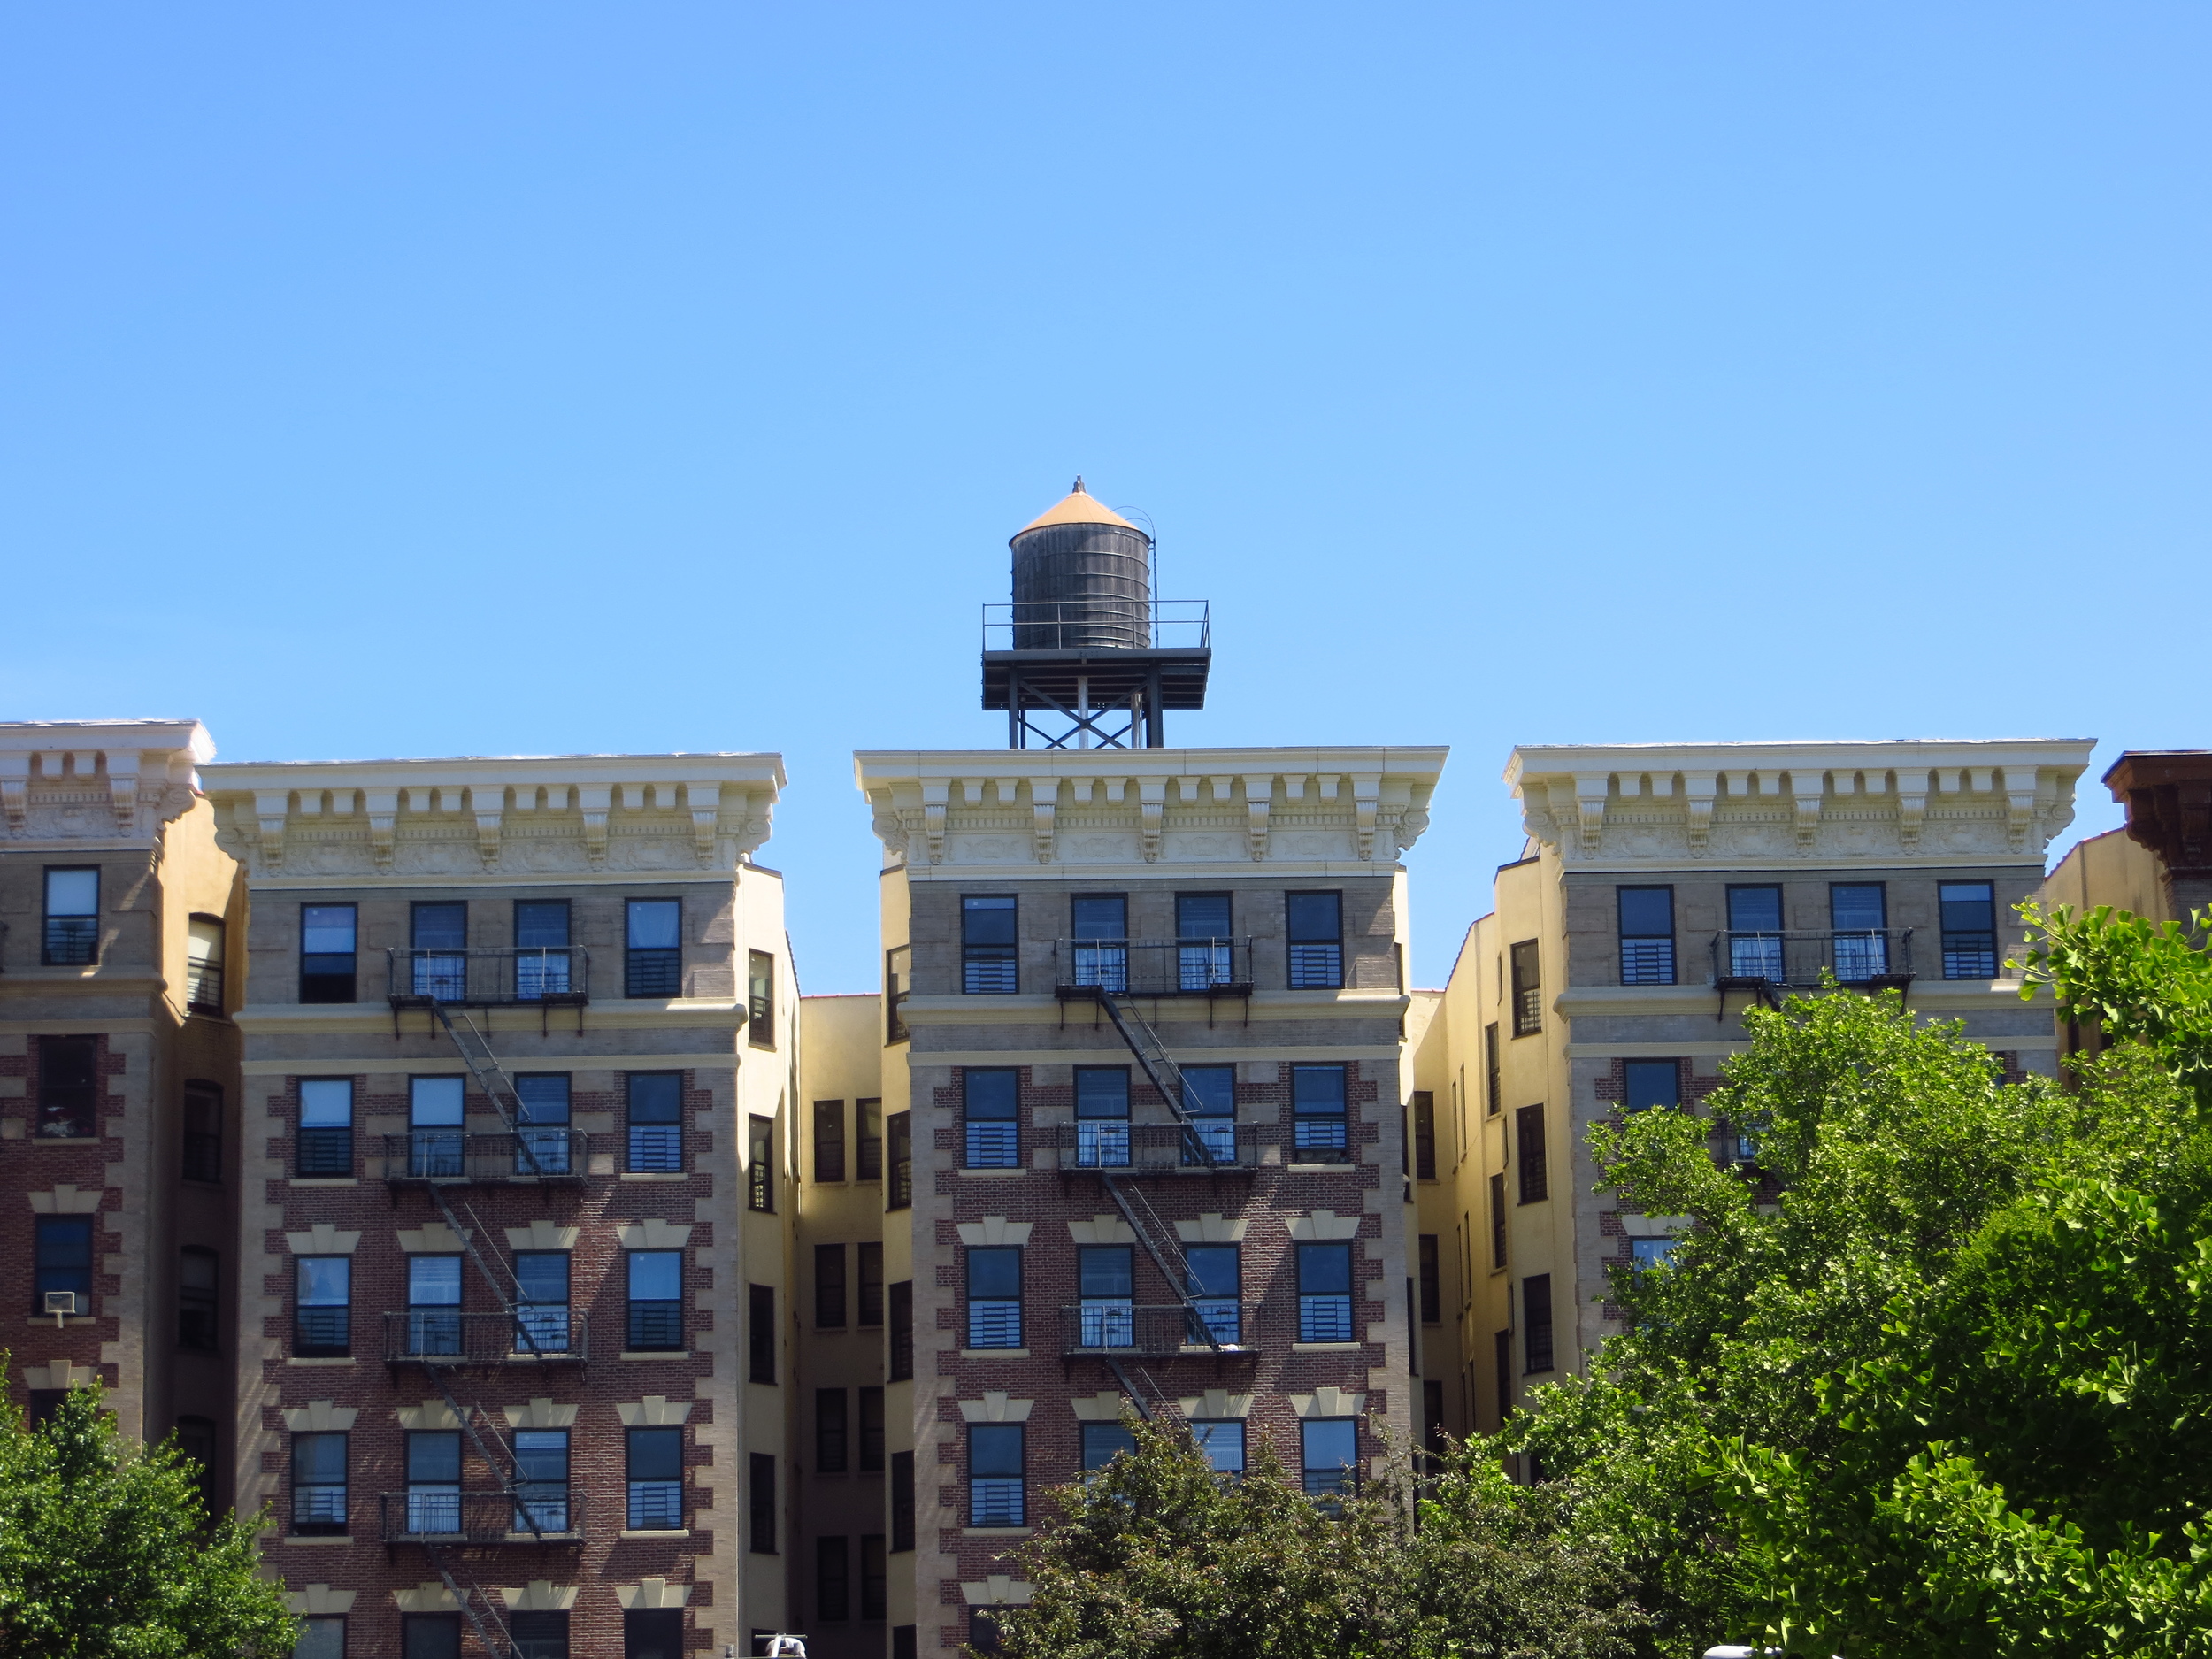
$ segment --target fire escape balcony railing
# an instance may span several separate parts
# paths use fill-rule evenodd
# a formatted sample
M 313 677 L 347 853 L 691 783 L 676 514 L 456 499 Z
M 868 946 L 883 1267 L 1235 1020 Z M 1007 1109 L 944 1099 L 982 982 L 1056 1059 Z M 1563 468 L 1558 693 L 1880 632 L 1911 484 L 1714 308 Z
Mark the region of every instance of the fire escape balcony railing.
M 1712 946 L 1714 983 L 1723 988 L 1814 987 L 1828 974 L 1842 986 L 1880 988 L 1903 987 L 1913 979 L 1912 947 L 1914 929 L 1749 932 L 1726 931 L 1713 935 Z
M 383 1179 L 391 1184 L 532 1185 L 581 1183 L 588 1169 L 588 1136 L 584 1131 L 557 1126 L 525 1125 L 514 1129 L 473 1133 L 457 1128 L 421 1128 L 383 1135 Z
M 1248 939 L 1168 940 L 1057 940 L 1054 946 L 1056 990 L 1062 1000 L 1089 1000 L 1102 992 L 1146 997 L 1248 997 L 1252 993 L 1251 941 Z
M 1241 1302 L 1197 1298 L 1194 1306 L 1127 1306 L 1104 1301 L 1060 1308 L 1062 1352 L 1066 1356 L 1209 1357 L 1220 1354 L 1243 1355 L 1254 1352 L 1248 1337 L 1252 1309 Z
M 464 1312 L 457 1310 L 420 1307 L 384 1312 L 386 1362 L 390 1364 L 411 1363 L 436 1367 L 474 1368 L 515 1365 L 585 1364 L 588 1358 L 588 1316 L 565 1305 L 524 1303 L 511 1312 Z
M 583 1540 L 580 1508 L 565 1486 L 549 1486 L 542 1492 L 526 1486 L 513 1492 L 424 1490 L 380 1494 L 382 1540 L 388 1544 L 571 1545 Z
M 1085 1119 L 1059 1125 L 1052 1132 L 1058 1170 L 1064 1173 L 1206 1173 L 1211 1171 L 1252 1171 L 1260 1162 L 1259 1125 L 1237 1123 L 1225 1118 L 1194 1119 L 1187 1125 L 1172 1122 L 1132 1122 L 1118 1119 Z
M 454 1006 L 497 1006 L 555 1007 L 581 1006 L 588 1001 L 588 952 L 581 947 L 541 947 L 502 949 L 388 949 L 388 998 L 395 1008 L 424 1007 L 434 1002 Z

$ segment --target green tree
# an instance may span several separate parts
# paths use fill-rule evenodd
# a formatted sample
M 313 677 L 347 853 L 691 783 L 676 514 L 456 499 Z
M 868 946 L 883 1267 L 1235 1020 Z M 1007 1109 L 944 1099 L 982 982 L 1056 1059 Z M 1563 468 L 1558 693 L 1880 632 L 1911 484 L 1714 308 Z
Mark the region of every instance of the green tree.
M 1137 1447 L 1080 1482 L 1048 1494 L 1057 1517 L 1017 1555 L 1034 1599 L 1001 1618 L 1006 1650 L 1018 1659 L 1448 1659 L 1452 1655 L 1606 1655 L 1625 1652 L 1642 1616 L 1625 1595 L 1625 1578 L 1602 1537 L 1574 1530 L 1558 1503 L 1517 1494 L 1491 1458 L 1456 1449 L 1423 1487 L 1417 1530 L 1403 1472 L 1318 1502 L 1289 1478 L 1265 1436 L 1254 1436 L 1248 1471 L 1234 1481 L 1215 1475 L 1183 1426 L 1130 1418 Z
M 167 1442 L 143 1450 L 121 1438 L 95 1389 L 72 1389 L 51 1417 L 35 1432 L 27 1431 L 14 1405 L 0 1396 L 0 1655 L 36 1655 L 38 1659 L 272 1659 L 289 1653 L 298 1631 L 277 1585 L 262 1577 L 256 1539 L 261 1523 L 227 1516 L 210 1525 L 196 1482 L 193 1463 Z

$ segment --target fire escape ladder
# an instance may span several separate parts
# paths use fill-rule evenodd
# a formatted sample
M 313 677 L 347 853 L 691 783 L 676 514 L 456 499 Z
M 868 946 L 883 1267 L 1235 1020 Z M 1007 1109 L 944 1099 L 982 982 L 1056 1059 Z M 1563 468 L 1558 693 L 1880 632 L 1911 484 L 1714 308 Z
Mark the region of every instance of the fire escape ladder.
M 1191 1330 L 1217 1354 L 1222 1349 L 1219 1342 L 1190 1293 L 1188 1267 L 1172 1229 L 1160 1218 L 1141 1189 L 1125 1185 L 1110 1172 L 1101 1171 L 1100 1179 L 1124 1218 L 1167 1282 L 1185 1311 Z
M 1186 1109 L 1186 1087 L 1180 1070 L 1155 1031 L 1140 1015 L 1130 995 L 1099 986 L 1094 991 L 1118 1033 L 1154 1087 L 1158 1091 L 1182 1131 L 1185 1149 L 1210 1171 L 1219 1164 L 1211 1146 L 1201 1133 Z
M 1130 1370 L 1118 1356 L 1109 1356 L 1106 1362 L 1116 1380 L 1141 1418 L 1148 1421 L 1174 1421 L 1175 1408 L 1164 1391 L 1152 1376 L 1141 1366 L 1135 1368 L 1137 1377 L 1142 1379 L 1143 1387 L 1132 1377 Z
M 513 1659 L 517 1653 L 509 1632 L 478 1586 L 464 1589 L 447 1566 L 436 1546 L 426 1540 L 423 1545 L 430 1563 L 472 1627 L 487 1654 L 495 1655 L 500 1659 Z
M 518 1132 L 525 1110 L 518 1091 L 490 1047 L 487 1037 L 465 1011 L 457 1013 L 434 998 L 428 1006 L 460 1054 L 482 1093 L 488 1097 L 504 1130 L 513 1140 L 517 1152 L 526 1163 L 528 1173 L 543 1174 L 529 1137 Z

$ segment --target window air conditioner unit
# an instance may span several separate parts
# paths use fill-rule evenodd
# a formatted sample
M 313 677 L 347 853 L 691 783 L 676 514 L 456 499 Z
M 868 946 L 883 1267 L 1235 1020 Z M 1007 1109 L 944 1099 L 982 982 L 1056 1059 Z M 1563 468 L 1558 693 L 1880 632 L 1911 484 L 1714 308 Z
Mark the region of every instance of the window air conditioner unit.
M 48 1291 L 43 1294 L 43 1306 L 46 1313 L 59 1318 L 65 1316 L 73 1316 L 80 1312 L 78 1294 L 72 1291 Z

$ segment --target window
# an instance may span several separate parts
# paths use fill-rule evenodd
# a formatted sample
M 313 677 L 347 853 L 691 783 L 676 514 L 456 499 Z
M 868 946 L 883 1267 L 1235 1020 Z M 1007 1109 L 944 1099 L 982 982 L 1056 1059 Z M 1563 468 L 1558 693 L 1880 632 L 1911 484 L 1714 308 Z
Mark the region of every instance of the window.
M 626 1253 L 627 1312 L 625 1346 L 627 1350 L 643 1352 L 680 1352 L 685 1346 L 685 1335 L 681 1298 L 682 1259 L 681 1251 L 636 1250 Z
M 302 1080 L 298 1086 L 300 1101 L 296 1173 L 300 1178 L 344 1178 L 355 1175 L 353 1133 L 353 1083 L 349 1079 Z
M 814 1179 L 818 1183 L 841 1183 L 847 1179 L 844 1102 L 841 1099 L 813 1102 L 813 1146 Z
M 1231 895 L 1225 894 L 1179 894 L 1175 895 L 1179 988 L 1187 992 L 1234 982 Z
M 571 918 L 568 900 L 550 901 L 517 901 L 513 907 L 515 995 L 520 1002 L 568 995 L 572 991 Z
M 518 1102 L 516 1143 L 513 1153 L 513 1171 L 523 1176 L 565 1175 L 572 1171 L 571 1079 L 565 1073 L 520 1074 L 513 1079 Z
M 819 1536 L 816 1541 L 816 1573 L 815 1595 L 818 1620 L 827 1623 L 841 1623 L 849 1618 L 849 1541 L 845 1536 Z
M 1837 980 L 1843 984 L 1863 983 L 1889 972 L 1884 885 L 1875 884 L 1832 884 L 1830 889 L 1831 926 L 1833 932 L 1834 971 Z
M 774 991 L 774 958 L 771 953 L 751 949 L 748 954 L 748 1041 L 756 1047 L 772 1048 L 775 1044 L 776 1011 Z
M 512 1641 L 514 1659 L 569 1659 L 569 1614 L 565 1611 L 520 1611 L 509 1614 L 509 1630 Z
M 1130 1164 L 1130 1098 L 1129 1072 L 1126 1067 L 1078 1067 L 1074 1068 L 1077 1164 L 1087 1168 L 1123 1168 Z
M 1079 1347 L 1086 1348 L 1128 1348 L 1134 1345 L 1133 1247 L 1126 1245 L 1079 1246 Z
M 912 1286 L 910 1280 L 893 1282 L 888 1287 L 887 1361 L 887 1381 L 911 1379 L 913 1372 L 912 1310 Z
M 685 1526 L 683 1495 L 683 1429 L 673 1426 L 629 1427 L 626 1432 L 626 1528 L 634 1531 L 677 1531 Z
M 216 1511 L 215 1468 L 218 1454 L 217 1427 L 212 1419 L 194 1416 L 179 1416 L 175 1426 L 177 1448 L 181 1455 L 192 1461 L 191 1478 L 205 1513 L 212 1518 Z
M 857 1245 L 858 1291 L 857 1325 L 862 1327 L 880 1327 L 884 1320 L 883 1245 L 879 1241 L 863 1241 Z
M 568 1481 L 570 1440 L 568 1430 L 517 1430 L 513 1432 L 516 1506 L 511 1530 L 518 1532 L 565 1532 L 570 1530 Z
M 409 1432 L 405 1437 L 405 1530 L 411 1534 L 455 1534 L 463 1532 L 461 1496 L 462 1454 L 459 1431 Z
M 342 1616 L 314 1616 L 300 1619 L 300 1633 L 289 1659 L 345 1659 L 347 1619 Z
M 1939 884 L 1944 978 L 1947 979 L 1992 979 L 1998 972 L 1993 883 L 1985 882 L 1947 882 Z
M 964 1069 L 963 1072 L 964 1133 L 964 1168 L 1018 1168 L 1020 1164 L 1019 1133 L 1018 1118 L 1018 1073 L 1010 1069 Z
M 903 1007 L 911 989 L 910 947 L 900 946 L 887 950 L 885 963 L 886 1045 L 907 1041 L 910 1035 L 903 1014 Z
M 1294 1065 L 1292 1070 L 1294 1114 L 1294 1161 L 1302 1163 L 1345 1163 L 1349 1161 L 1346 1099 L 1346 1068 L 1342 1065 Z
M 996 1655 L 1004 1652 L 998 1620 L 999 1608 L 972 1605 L 969 1611 L 966 1647 L 970 1654 L 979 1655 Z
M 868 1534 L 861 1538 L 862 1585 L 860 1617 L 864 1621 L 883 1621 L 887 1616 L 887 1566 L 883 1534 Z
M 1236 1160 L 1234 1065 L 1191 1065 L 1180 1067 L 1186 1115 L 1194 1120 L 1190 1132 L 1199 1146 L 1185 1145 L 1181 1163 L 1186 1166 L 1201 1166 L 1209 1156 L 1217 1164 L 1233 1164 Z
M 1503 1269 L 1508 1263 L 1508 1226 L 1505 1202 L 1505 1176 L 1501 1172 L 1490 1175 L 1488 1181 L 1491 1228 L 1491 1265 L 1493 1269 Z
M 219 1085 L 194 1079 L 183 1085 L 180 1176 L 186 1179 L 218 1184 L 222 1180 L 222 1142 L 223 1096 Z
M 914 1452 L 902 1450 L 890 1455 L 891 1532 L 890 1549 L 895 1553 L 915 1549 L 916 1523 Z
M 97 1078 L 98 1041 L 96 1038 L 79 1036 L 38 1038 L 39 1084 L 37 1136 L 47 1140 L 94 1138 L 98 1134 L 97 1112 L 101 1096 Z
M 1428 1180 L 1437 1179 L 1435 1114 L 1432 1091 L 1416 1091 L 1412 1096 L 1413 1116 L 1413 1159 L 1417 1179 Z
M 1493 1022 L 1485 1027 L 1486 1088 L 1485 1115 L 1494 1117 L 1500 1113 L 1502 1102 L 1502 1089 L 1501 1048 L 1498 1025 Z
M 1357 1489 L 1357 1436 L 1356 1418 L 1317 1418 L 1301 1422 L 1302 1472 L 1303 1489 L 1309 1495 L 1329 1496 Z
M 1080 1425 L 1080 1451 L 1082 1471 L 1090 1472 L 1104 1467 L 1118 1455 L 1135 1452 L 1135 1434 L 1119 1423 L 1086 1422 Z
M 846 1247 L 842 1244 L 818 1245 L 814 1252 L 814 1321 L 818 1330 L 843 1330 L 847 1323 Z
M 1299 1340 L 1302 1342 L 1350 1342 L 1353 1339 L 1351 1246 L 1347 1243 L 1300 1243 L 1295 1246 L 1299 1302 Z
M 348 1434 L 342 1432 L 296 1433 L 292 1438 L 292 1532 L 303 1536 L 343 1536 L 348 1529 Z
M 680 899 L 634 899 L 626 902 L 625 996 L 632 998 L 669 998 L 681 995 L 681 907 Z
M 188 1245 L 180 1250 L 179 1273 L 179 1346 L 188 1351 L 215 1353 L 219 1349 L 219 1259 L 215 1251 Z
M 890 1115 L 886 1120 L 886 1155 L 888 1177 L 886 1191 L 886 1209 L 890 1211 L 910 1207 L 913 1197 L 910 1113 L 902 1112 Z
M 774 1118 L 755 1115 L 748 1118 L 747 1209 L 757 1212 L 772 1213 L 774 1210 Z
M 684 1166 L 680 1116 L 682 1074 L 676 1072 L 629 1073 L 626 1079 L 627 1127 L 627 1168 L 632 1173 L 680 1173 Z
M 1623 1063 L 1624 1110 L 1632 1114 L 1656 1107 L 1671 1109 L 1680 1102 L 1679 1064 L 1674 1059 L 1632 1060 Z
M 779 1507 L 776 1494 L 777 1461 L 773 1454 L 753 1453 L 749 1455 L 749 1554 L 776 1555 Z
M 190 1012 L 220 1016 L 225 1010 L 225 924 L 220 918 L 193 914 L 188 921 L 186 977 L 186 1002 Z
M 967 1425 L 970 1499 L 968 1525 L 980 1527 L 1019 1527 L 1025 1525 L 1025 1430 L 1024 1425 L 977 1423 Z
M 460 1659 L 460 1616 L 457 1614 L 410 1614 L 402 1616 L 402 1659 Z
M 92 1314 L 92 1263 L 93 1218 L 89 1216 L 35 1217 L 35 1251 L 32 1312 L 42 1317 L 50 1312 L 48 1297 L 65 1294 L 73 1298 L 65 1311 L 81 1317 Z
M 884 1389 L 880 1386 L 862 1386 L 858 1391 L 859 1450 L 857 1465 L 861 1472 L 881 1472 L 885 1468 L 887 1422 Z
M 883 1174 L 883 1115 L 881 1099 L 865 1098 L 855 1102 L 856 1158 L 856 1179 L 864 1181 L 880 1181 Z
M 410 955 L 412 994 L 441 1002 L 460 1002 L 467 995 L 467 907 L 465 902 L 416 902 L 411 904 Z
M 918 1659 L 918 1626 L 910 1624 L 892 1628 L 891 1659 Z
M 1671 985 L 1676 978 L 1672 887 L 1620 887 L 1616 888 L 1620 949 L 1620 979 L 1623 985 Z
M 1678 1241 L 1672 1237 L 1632 1238 L 1630 1241 L 1632 1272 L 1639 1276 L 1650 1268 L 1666 1264 Z
M 778 1358 L 778 1333 L 776 1324 L 774 1286 L 754 1284 L 749 1286 L 749 1381 L 773 1386 L 779 1382 Z
M 1725 977 L 1779 984 L 1787 982 L 1782 911 L 1782 889 L 1778 886 L 1730 886 L 1726 892 L 1728 917 L 1728 963 Z
M 96 867 L 49 868 L 44 871 L 44 919 L 42 962 L 48 965 L 88 965 L 96 962 L 98 941 L 100 872 Z
M 1423 1324 L 1438 1324 L 1441 1318 L 1440 1263 L 1438 1235 L 1418 1234 L 1419 1318 Z
M 965 1346 L 971 1348 L 1019 1348 L 1023 1347 L 1022 1291 L 1022 1249 L 1018 1247 L 972 1247 L 965 1250 L 967 1324 Z
M 640 1609 L 625 1610 L 623 1659 L 685 1659 L 683 1615 L 680 1609 Z
M 1245 1423 L 1240 1419 L 1193 1419 L 1189 1425 L 1198 1448 L 1206 1457 L 1211 1470 L 1217 1474 L 1240 1475 L 1245 1469 L 1246 1453 Z
M 967 994 L 1013 994 L 1018 990 L 1017 916 L 1017 900 L 1010 896 L 963 895 L 963 993 Z
M 1511 996 L 1513 1034 L 1517 1038 L 1540 1033 L 1542 1028 L 1542 1004 L 1538 941 L 1532 940 L 1513 944 L 1510 949 Z
M 1241 1342 L 1240 1271 L 1240 1248 L 1234 1244 L 1187 1244 L 1183 1252 L 1187 1274 L 1187 1293 L 1194 1303 L 1197 1318 L 1215 1343 L 1231 1347 Z M 1199 1340 L 1199 1333 L 1193 1331 L 1191 1340 Z
M 464 1079 L 458 1076 L 429 1077 L 417 1076 L 410 1078 L 409 1174 L 419 1178 L 455 1179 L 465 1172 L 465 1124 Z
M 1555 1369 L 1550 1275 L 1531 1275 L 1523 1280 L 1524 1346 L 1525 1369 L 1529 1375 L 1548 1372 Z
M 350 1354 L 350 1257 L 342 1256 L 296 1256 L 296 1321 L 294 1353 L 303 1357 L 343 1357 Z
M 845 1421 L 845 1389 L 814 1389 L 814 1472 L 818 1476 L 842 1476 L 849 1459 L 849 1425 Z
M 411 1356 L 457 1356 L 464 1352 L 461 1310 L 463 1296 L 460 1256 L 411 1254 L 407 1256 L 408 1297 L 408 1354 Z
M 1542 1201 L 1548 1197 L 1544 1107 L 1538 1105 L 1517 1109 L 1515 1115 L 1515 1135 L 1517 1171 L 1518 1202 L 1525 1204 Z
M 1128 989 L 1128 956 L 1125 896 L 1118 895 L 1081 895 L 1071 896 L 1071 935 L 1074 986 L 1094 987 L 1115 992 Z
M 349 904 L 303 904 L 301 908 L 301 943 L 299 1000 L 302 1003 L 351 1003 L 357 1000 L 357 906 Z
M 1343 982 L 1341 930 L 1341 895 L 1334 891 L 1286 894 L 1286 926 L 1289 989 L 1341 988 Z

